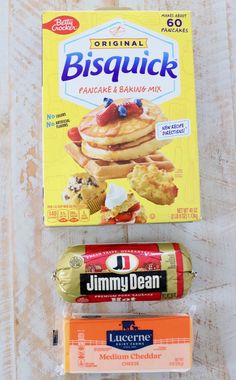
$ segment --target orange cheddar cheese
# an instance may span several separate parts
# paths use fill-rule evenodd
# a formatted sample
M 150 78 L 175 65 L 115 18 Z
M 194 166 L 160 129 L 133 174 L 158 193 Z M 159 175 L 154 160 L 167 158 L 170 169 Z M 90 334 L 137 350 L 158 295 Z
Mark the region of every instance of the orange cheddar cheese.
M 144 372 L 165 372 L 169 371 L 184 372 L 190 369 L 192 365 L 192 320 L 190 316 L 186 315 L 162 316 L 129 316 L 119 317 L 102 317 L 68 318 L 64 318 L 64 369 L 65 373 L 111 373 Z

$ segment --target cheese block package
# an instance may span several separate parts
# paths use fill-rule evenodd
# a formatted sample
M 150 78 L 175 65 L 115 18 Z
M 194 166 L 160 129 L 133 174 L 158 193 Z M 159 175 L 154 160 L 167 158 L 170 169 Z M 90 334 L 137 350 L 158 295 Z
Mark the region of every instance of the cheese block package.
M 194 73 L 192 43 L 191 13 L 183 11 L 157 11 L 102 10 L 98 11 L 63 12 L 44 12 L 43 17 L 43 98 L 44 220 L 46 226 L 67 226 L 136 223 L 151 223 L 196 221 L 200 219 L 200 195 Z
M 111 318 L 107 317 L 87 318 L 80 318 L 76 319 L 68 318 L 64 318 L 64 373 L 87 373 L 158 372 L 172 371 L 183 372 L 189 370 L 192 365 L 192 318 L 186 315 L 160 316 L 159 317 L 151 316 L 142 317 L 130 315 L 122 318 L 121 317 Z
M 160 300 L 180 298 L 187 294 L 191 286 L 195 274 L 192 270 L 192 265 L 190 256 L 188 252 L 183 246 L 176 243 L 132 243 L 128 244 L 95 245 L 75 246 L 67 249 L 58 262 L 53 277 L 55 281 L 57 290 L 60 296 L 66 301 L 73 303 L 108 302 L 131 301 Z

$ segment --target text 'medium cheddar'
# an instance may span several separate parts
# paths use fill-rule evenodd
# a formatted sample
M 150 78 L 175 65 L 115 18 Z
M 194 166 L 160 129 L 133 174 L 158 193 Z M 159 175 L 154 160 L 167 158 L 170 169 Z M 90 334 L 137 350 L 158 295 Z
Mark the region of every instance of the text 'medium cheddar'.
M 191 317 L 186 315 L 159 316 L 139 316 L 125 315 L 122 317 L 111 317 L 65 318 L 63 327 L 64 337 L 64 367 L 65 373 L 104 373 L 169 372 L 185 372 L 191 368 L 192 364 L 192 321 Z

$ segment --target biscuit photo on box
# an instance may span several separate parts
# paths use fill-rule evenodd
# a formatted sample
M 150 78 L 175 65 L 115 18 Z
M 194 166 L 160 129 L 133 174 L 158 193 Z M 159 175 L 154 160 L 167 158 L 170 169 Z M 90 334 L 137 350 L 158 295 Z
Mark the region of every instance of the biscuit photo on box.
M 131 173 L 127 177 L 129 181 L 131 188 L 137 192 L 140 196 L 156 204 L 161 205 L 168 205 L 173 204 L 178 194 L 178 188 L 174 183 L 174 179 L 171 174 L 164 170 L 160 170 L 154 165 L 150 164 L 149 166 L 136 165 Z

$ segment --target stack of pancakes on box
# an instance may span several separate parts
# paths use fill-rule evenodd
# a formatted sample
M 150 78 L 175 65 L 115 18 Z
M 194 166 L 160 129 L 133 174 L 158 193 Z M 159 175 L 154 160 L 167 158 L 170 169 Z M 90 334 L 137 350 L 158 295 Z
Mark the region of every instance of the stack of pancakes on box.
M 84 116 L 79 126 L 72 128 L 68 131 L 68 136 L 73 143 L 65 146 L 67 152 L 79 165 L 96 178 L 101 180 L 126 177 L 134 168 L 137 163 L 146 166 L 153 164 L 160 170 L 172 171 L 175 167 L 170 160 L 164 156 L 159 149 L 172 140 L 157 140 L 155 133 L 155 129 L 158 122 L 162 122 L 166 120 L 158 105 L 144 99 L 119 99 L 114 101 L 109 98 L 104 98 L 104 105 L 98 107 Z
M 158 106 L 152 102 L 142 99 L 142 113 L 129 115 L 112 120 L 103 126 L 97 124 L 97 114 L 103 111 L 104 106 L 100 106 L 86 115 L 83 119 L 78 129 L 82 139 L 81 148 L 83 154 L 89 158 L 107 161 L 123 161 L 132 160 L 147 156 L 159 149 L 169 141 L 161 141 L 156 139 L 155 132 L 155 126 L 157 122 L 161 122 L 166 120 Z M 129 103 L 130 99 L 120 99 L 115 101 L 116 106 Z

